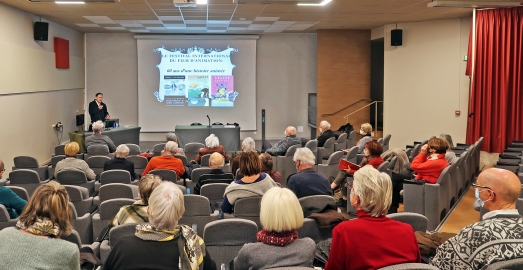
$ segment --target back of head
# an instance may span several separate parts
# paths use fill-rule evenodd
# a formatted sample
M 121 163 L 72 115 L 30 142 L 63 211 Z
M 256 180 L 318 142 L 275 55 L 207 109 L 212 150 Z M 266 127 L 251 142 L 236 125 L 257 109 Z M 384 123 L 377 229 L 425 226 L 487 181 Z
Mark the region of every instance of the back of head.
M 383 153 L 383 149 L 381 144 L 375 141 L 371 141 L 373 140 L 369 141 L 365 144 L 365 149 L 366 147 L 369 151 L 369 155 L 375 157 L 379 156 Z
M 438 138 L 433 138 L 429 140 L 427 144 L 428 144 L 429 148 L 433 148 L 437 154 L 445 154 L 448 148 L 448 145 L 446 141 L 442 139 Z
M 65 155 L 68 157 L 76 157 L 79 151 L 79 145 L 78 143 L 73 141 L 66 144 L 64 148 Z
M 258 153 L 250 151 L 252 152 L 247 152 L 243 153 L 240 155 L 239 166 L 240 174 L 244 175 L 245 176 L 250 176 L 258 174 L 261 172 L 261 163 L 257 154 Z
M 293 126 L 288 126 L 286 129 L 286 134 L 290 135 L 293 136 L 291 135 L 296 135 L 296 128 Z
M 381 173 L 370 165 L 368 165 L 358 169 L 354 175 L 353 188 L 351 192 L 359 196 L 360 202 L 360 208 L 374 217 L 378 217 L 386 213 L 391 204 L 392 198 L 392 183 L 389 175 L 385 173 Z
M 178 144 L 176 142 L 172 141 L 168 141 L 165 146 L 165 150 L 172 153 L 175 153 L 178 147 Z
M 223 156 L 219 153 L 217 152 L 213 152 L 215 153 L 212 153 L 209 159 L 209 164 L 212 170 L 213 169 L 219 169 L 223 168 L 225 160 Z
M 252 151 L 256 151 L 255 146 L 255 141 L 250 137 L 248 137 L 244 139 L 242 143 L 244 153 L 245 152 Z
M 178 142 L 176 134 L 172 132 L 169 132 L 168 134 L 167 132 L 166 139 L 167 142 L 170 141 Z
M 267 153 L 261 153 L 259 157 L 261 164 L 261 171 L 267 173 L 271 174 L 273 171 L 273 163 L 272 156 Z
M 104 123 L 102 121 L 98 120 L 99 121 L 94 122 L 92 125 L 93 132 L 99 134 L 97 133 L 101 133 L 104 128 Z
M 478 177 L 478 184 L 488 187 L 493 190 L 496 195 L 496 200 L 501 207 L 507 204 L 511 205 L 515 205 L 519 198 L 521 191 L 521 183 L 517 175 L 512 172 L 508 170 L 497 168 L 489 168 L 480 173 Z M 499 210 L 497 209 L 488 209 L 491 210 Z
M 296 149 L 296 151 L 293 157 L 293 161 L 295 162 L 299 160 L 302 165 L 309 165 L 313 166 L 315 164 L 316 160 L 315 156 L 309 148 L 303 147 L 304 148 L 300 148 Z
M 148 205 L 149 199 L 151 194 L 154 190 L 157 187 L 162 183 L 162 179 L 160 176 L 151 174 L 146 174 L 141 178 L 139 183 L 138 186 L 140 198 L 144 204 Z
M 179 188 L 174 183 L 167 181 L 163 181 L 159 186 L 154 189 L 149 198 L 149 222 L 152 226 L 162 230 L 170 230 L 175 229 L 178 224 L 178 220 L 182 217 L 185 211 L 183 194 Z
M 286 188 L 277 187 L 273 187 L 266 192 L 263 197 L 261 202 L 260 217 L 260 221 L 264 229 L 279 232 L 288 231 L 296 229 L 302 226 L 304 221 L 303 211 L 298 199 L 292 191 Z
M 129 150 L 128 146 L 124 144 L 120 144 L 117 148 L 115 152 L 115 156 L 118 158 L 125 158 L 129 154 Z
M 205 139 L 205 143 L 208 148 L 214 148 L 219 146 L 219 141 L 218 137 L 213 134 L 211 134 Z
M 454 146 L 452 138 L 449 134 L 445 134 L 443 133 L 439 135 L 438 138 L 445 140 L 448 145 L 449 148 L 447 149 L 452 150 L 454 149 Z
M 72 229 L 71 223 L 71 210 L 69 207 L 69 197 L 65 188 L 56 181 L 51 181 L 38 187 L 30 198 L 19 218 L 20 222 L 26 227 L 33 225 L 38 219 L 49 219 L 53 224 L 58 225 L 60 232 L 59 234 L 67 235 L 71 233 Z M 50 234 L 54 234 L 54 232 L 50 232 Z
M 364 133 L 368 134 L 372 132 L 372 127 L 370 123 L 365 123 L 361 125 L 361 129 Z
M 320 123 L 320 127 L 321 127 L 323 131 L 330 130 L 331 126 L 331 124 L 325 120 L 322 120 Z

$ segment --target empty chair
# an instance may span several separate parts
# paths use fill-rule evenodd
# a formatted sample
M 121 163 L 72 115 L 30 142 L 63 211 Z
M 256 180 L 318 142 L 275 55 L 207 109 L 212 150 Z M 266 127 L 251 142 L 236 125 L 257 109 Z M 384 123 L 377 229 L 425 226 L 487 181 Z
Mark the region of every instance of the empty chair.
M 69 206 L 71 210 L 72 216 L 71 214 L 73 228 L 77 231 L 80 236 L 82 243 L 92 243 L 93 241 L 92 228 L 92 222 L 90 213 L 86 213 L 82 215 L 78 214 L 74 205 L 72 202 L 69 202 Z
M 162 179 L 166 181 L 170 181 L 174 183 L 176 183 L 176 182 L 178 179 L 176 172 L 171 170 L 161 169 L 155 169 L 157 170 L 153 170 L 149 171 L 149 174 L 153 174 L 162 177 Z
M 334 151 L 340 151 L 346 149 L 347 141 L 348 134 L 346 133 L 341 133 L 338 138 L 334 144 Z
M 329 139 L 328 138 L 323 147 L 317 147 L 317 164 L 321 164 L 323 160 L 324 159 L 328 159 L 328 158 L 334 151 L 335 136 L 330 138 Z
M 13 219 L 11 219 L 9 213 L 4 205 L 0 204 L 0 230 L 5 229 L 3 228 L 11 227 L 15 226 L 18 220 L 17 218 Z
M 218 220 L 218 213 L 211 213 L 209 200 L 205 197 L 200 195 L 189 194 L 184 196 L 185 211 L 182 217 L 179 221 L 179 224 L 183 224 L 193 228 L 193 231 L 195 228 L 198 235 L 203 235 L 204 228 L 206 224 L 216 220 Z
M 36 189 L 42 184 L 48 182 L 48 180 L 44 181 L 41 181 L 39 176 L 37 172 L 33 170 L 27 169 L 18 169 L 10 172 L 9 177 L 9 181 L 5 184 L 8 186 L 16 186 L 20 187 L 25 188 L 30 197 Z
M 129 155 L 131 156 L 135 155 L 139 155 L 141 152 L 140 147 L 138 145 L 134 144 L 127 143 L 126 145 L 129 149 Z
M 379 138 L 377 141 L 379 144 L 383 146 L 383 138 Z
M 106 145 L 92 145 L 87 147 L 87 152 L 89 156 L 102 155 L 106 155 L 110 154 L 109 147 Z
M 98 177 L 104 170 L 104 165 L 106 161 L 110 161 L 111 160 L 109 157 L 105 156 L 91 156 L 86 161 L 90 169 L 91 168 Z
M 109 184 L 110 183 L 114 183 L 131 184 L 131 180 L 132 180 L 131 176 L 128 171 L 122 170 L 108 170 L 110 171 L 105 171 L 100 174 L 100 181 L 101 185 Z
M 356 130 L 352 130 L 349 134 L 346 141 L 346 149 L 352 148 L 352 147 L 356 145 L 355 136 L 356 138 Z
M 160 144 L 156 144 L 153 148 L 153 156 L 160 156 L 165 147 L 166 143 L 158 143 Z
M 285 187 L 287 183 L 287 179 L 291 174 L 296 173 L 296 167 L 293 160 L 293 157 L 297 149 L 301 147 L 301 145 L 294 145 L 290 147 L 289 147 L 286 152 L 284 156 L 277 156 L 276 159 L 277 166 L 279 173 L 280 171 L 281 177 L 280 184 Z
M 32 170 L 38 173 L 39 177 L 40 180 L 43 181 L 49 179 L 48 174 L 48 166 L 39 166 L 39 165 L 38 161 L 34 158 L 29 156 L 18 156 L 14 158 L 14 165 L 12 169 L 14 172 L 14 170 L 23 169 L 27 169 Z
M 219 207 L 220 206 L 223 199 L 225 190 L 229 185 L 230 184 L 215 183 L 211 183 L 205 185 L 201 187 L 200 195 L 206 197 L 209 201 L 212 204 Z
M 422 145 L 423 144 L 416 144 L 412 150 L 411 151 L 409 157 L 409 161 L 412 162 L 412 161 L 419 153 L 421 149 Z
M 431 270 L 436 270 L 440 269 L 434 266 L 422 263 L 405 263 L 403 264 L 397 264 L 377 269 L 380 270 L 426 270 L 424 269 Z
M 209 161 L 211 154 L 206 154 L 201 157 L 200 165 L 203 167 L 209 167 Z
M 187 157 L 183 155 L 175 154 L 174 157 L 180 159 L 184 165 L 187 165 L 188 163 Z
M 304 147 L 309 148 L 316 156 L 317 154 L 318 141 L 316 140 L 311 140 L 307 142 Z
M 189 162 L 195 159 L 200 149 L 205 147 L 205 145 L 201 143 L 193 142 L 185 145 L 184 149 L 185 155 L 187 158 L 187 159 Z
M 317 165 L 318 167 L 317 171 L 325 176 L 327 179 L 332 176 L 332 177 L 336 177 L 339 171 L 338 166 L 338 165 L 340 161 L 343 157 L 343 151 L 339 151 L 332 153 L 325 164 L 319 164 Z
M 64 151 L 65 145 L 57 145 L 58 146 L 55 146 L 54 153 L 55 157 L 57 155 L 65 155 L 65 149 Z
M 383 148 L 383 152 L 387 151 L 388 149 L 389 151 L 389 145 L 391 137 L 391 134 L 386 135 L 383 139 L 382 146 Z
M 428 220 L 426 217 L 420 214 L 414 213 L 404 212 L 402 213 L 398 213 L 388 214 L 387 217 L 391 219 L 405 223 L 411 225 L 414 231 L 419 231 L 424 232 L 427 230 Z
M 116 226 L 109 231 L 108 240 L 103 240 L 100 246 L 100 259 L 104 264 L 111 251 L 111 250 L 121 237 L 126 236 L 131 236 L 135 234 L 136 230 L 136 224 L 130 223 L 128 224 L 123 224 Z
M 121 207 L 132 204 L 136 201 L 134 199 L 122 198 L 117 199 L 112 199 L 104 201 L 100 204 L 99 208 L 99 212 L 94 214 L 92 217 L 92 234 L 95 238 L 99 236 L 102 231 L 113 219 L 119 211 Z
M 51 158 L 51 163 L 49 167 L 48 165 L 48 174 L 50 178 L 51 179 L 55 179 L 54 174 L 56 166 L 57 163 L 62 160 L 66 158 L 66 156 L 64 155 L 56 155 Z
M 99 195 L 97 196 L 100 202 L 100 203 L 110 199 L 121 198 L 138 199 L 138 187 L 134 185 L 117 183 L 109 183 L 111 184 L 106 184 L 100 187 Z
M 79 186 L 68 185 L 64 185 L 69 195 L 69 199 L 72 203 L 74 206 L 79 216 L 83 216 L 84 214 L 88 213 L 92 206 L 93 201 L 93 197 L 89 197 L 89 193 L 87 188 Z
M 134 170 L 137 175 L 142 175 L 142 174 L 146 167 L 148 162 L 147 158 L 142 156 L 129 156 L 125 159 L 134 163 Z
M 65 185 L 75 185 L 84 187 L 88 189 L 90 197 L 94 192 L 95 190 L 95 180 L 88 181 L 86 176 L 84 172 L 78 170 L 72 169 L 70 170 L 63 170 L 59 172 L 58 173 L 56 179 L 60 184 Z
M 238 218 L 247 219 L 256 222 L 257 226 L 261 228 L 260 217 L 260 205 L 262 197 L 260 196 L 255 196 L 253 197 L 241 198 L 236 201 L 234 205 L 234 216 Z

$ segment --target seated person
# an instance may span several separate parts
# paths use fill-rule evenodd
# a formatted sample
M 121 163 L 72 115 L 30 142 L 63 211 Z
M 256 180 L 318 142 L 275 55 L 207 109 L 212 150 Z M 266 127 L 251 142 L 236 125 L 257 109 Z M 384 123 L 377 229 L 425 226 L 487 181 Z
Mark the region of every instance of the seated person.
M 225 163 L 229 163 L 229 159 L 226 153 L 225 153 L 223 145 L 219 145 L 219 139 L 214 134 L 210 134 L 205 140 L 206 148 L 201 148 L 198 153 L 195 159 L 195 161 L 199 164 L 201 164 L 201 158 L 202 156 L 216 152 L 220 153 L 225 159 Z
M 101 121 L 97 121 L 92 124 L 93 132 L 93 134 L 85 138 L 85 143 L 86 151 L 89 146 L 96 145 L 107 145 L 109 149 L 110 154 L 111 153 L 115 152 L 116 148 L 116 147 L 113 142 L 108 136 L 104 135 L 102 135 L 102 132 L 104 128 L 104 123 Z
M 217 267 L 206 250 L 204 242 L 191 227 L 177 223 L 185 211 L 183 194 L 176 184 L 164 180 L 150 195 L 148 208 L 149 220 L 148 224 L 137 226 L 135 235 L 123 236 L 116 242 L 103 266 L 104 270 L 119 269 L 117 270 L 136 269 L 177 269 L 181 263 L 181 269 L 196 269 L 213 270 Z
M 79 147 L 78 143 L 73 141 L 66 144 L 64 148 L 64 153 L 65 151 L 66 158 L 60 161 L 56 165 L 54 175 L 56 179 L 58 173 L 64 170 L 73 169 L 80 170 L 84 172 L 88 180 L 95 180 L 96 176 L 93 170 L 89 168 L 88 164 L 84 160 L 75 158 L 79 151 Z
M 281 175 L 280 172 L 273 170 L 273 162 L 272 158 L 269 154 L 265 153 L 264 153 L 259 156 L 262 165 L 261 172 L 268 174 L 275 182 L 280 183 L 281 179 Z
M 252 151 L 256 152 L 255 145 L 255 141 L 250 137 L 248 137 L 244 139 L 241 146 L 242 152 L 245 152 Z M 233 175 L 236 175 L 236 173 L 239 167 L 239 162 L 241 153 L 238 155 L 232 160 L 231 165 L 231 171 Z
M 319 126 L 318 129 L 320 131 L 320 135 L 315 139 L 318 141 L 318 147 L 323 147 L 326 141 L 330 138 L 335 137 L 335 133 L 330 129 L 331 127 L 330 123 L 324 120 L 322 121 L 321 121 Z
M 277 185 L 269 175 L 261 172 L 261 164 L 257 152 L 244 152 L 240 157 L 240 169 L 239 173 L 244 176 L 242 179 L 233 181 L 226 189 L 224 193 L 224 199 L 221 205 L 221 208 L 224 213 L 233 213 L 233 206 L 237 199 L 255 196 L 263 196 L 267 190 Z
M 377 169 L 384 161 L 381 156 L 383 149 L 380 143 L 373 141 L 368 141 L 365 145 L 364 156 L 359 166 L 362 167 L 366 165 L 371 165 Z M 347 183 L 347 177 L 351 177 L 357 170 L 349 168 L 346 169 L 339 172 L 336 177 L 331 184 L 331 188 L 334 190 L 341 186 L 342 198 L 336 203 L 340 206 L 347 206 L 347 190 L 345 187 L 345 183 Z
M 136 178 L 134 168 L 134 163 L 130 161 L 129 162 L 126 158 L 129 154 L 129 149 L 126 144 L 122 144 L 117 147 L 117 148 L 115 152 L 115 158 L 104 163 L 104 171 L 113 170 L 117 169 L 120 170 L 124 170 L 129 172 L 132 179 Z
M 8 187 L 0 186 L 0 204 L 4 205 L 8 212 L 10 219 L 16 219 L 23 210 L 27 202 L 16 194 Z M 0 179 L 2 179 L 3 174 L 5 170 L 3 161 L 0 159 Z
M 295 193 L 298 198 L 315 195 L 326 195 L 333 196 L 332 191 L 328 179 L 324 175 L 317 172 L 313 169 L 316 159 L 310 148 L 298 148 L 295 153 L 293 159 L 298 171 L 299 172 L 289 177 L 287 184 L 287 187 Z
M 391 179 L 386 173 L 381 173 L 368 165 L 355 172 L 350 197 L 350 202 L 357 211 L 358 218 L 340 223 L 332 230 L 332 242 L 328 260 L 324 270 L 353 269 L 377 269 L 391 265 L 405 263 L 421 263 L 421 256 L 416 237 L 410 224 L 392 220 L 385 216 L 391 202 Z M 402 243 L 396 245 L 392 243 Z
M 485 269 L 488 265 L 496 262 L 519 258 L 523 258 L 523 244 L 509 241 L 523 239 L 523 218 L 519 213 L 516 207 L 521 190 L 521 184 L 517 176 L 508 170 L 496 168 L 489 168 L 480 173 L 474 185 L 476 199 L 482 207 L 490 211 L 483 216 L 483 220 L 467 226 L 455 236 L 449 239 L 437 248 L 432 264 L 440 269 Z M 492 245 L 483 246 L 488 243 Z
M 169 132 L 166 136 L 166 142 L 172 141 L 177 143 L 178 145 L 178 140 L 176 134 L 172 132 Z M 185 156 L 184 150 L 183 149 L 178 147 L 174 153 L 176 155 L 183 155 Z
M 263 269 L 298 266 L 307 267 L 311 268 L 313 262 L 315 250 L 315 242 L 311 239 L 307 237 L 299 239 L 297 229 L 303 225 L 304 216 L 301 206 L 297 198 L 293 192 L 285 188 L 275 187 L 268 190 L 262 198 L 260 209 L 260 219 L 263 229 L 257 233 L 257 239 L 258 243 L 248 243 L 243 246 L 234 260 L 234 269 Z
M 446 152 L 445 155 L 445 157 L 450 165 L 455 162 L 457 161 L 458 157 L 456 157 L 456 155 L 454 151 L 454 145 L 451 136 L 448 134 L 441 134 L 437 137 L 443 140 L 447 143 L 449 147 Z
M 56 181 L 51 181 L 39 186 L 30 198 L 26 206 L 21 214 L 15 227 L 9 227 L 0 231 L 0 269 L 53 269 L 76 270 L 80 269 L 80 258 L 79 249 L 77 245 L 67 241 L 61 240 L 61 237 L 69 235 L 72 231 L 71 218 L 71 212 L 69 206 L 69 197 L 65 188 Z
M 436 183 L 441 173 L 448 165 L 445 155 L 448 145 L 445 141 L 439 138 L 433 138 L 428 141 L 428 143 L 421 147 L 420 153 L 414 158 L 410 166 L 417 174 L 416 175 L 410 174 L 399 174 L 393 173 L 392 176 L 393 191 L 392 196 L 392 202 L 389 213 L 396 213 L 399 206 L 400 192 L 403 188 L 403 179 L 411 179 L 415 177 L 415 179 L 433 184 Z
M 296 137 L 296 128 L 292 126 L 288 126 L 285 131 L 284 133 L 286 137 L 278 142 L 273 146 L 267 149 L 266 148 L 266 146 L 270 146 L 268 145 L 264 145 L 263 149 L 266 149 L 265 151 L 262 150 L 262 152 L 265 152 L 271 155 L 272 156 L 280 156 L 285 155 L 286 152 L 288 148 L 292 146 L 297 144 L 301 145 L 301 139 Z M 268 144 L 267 142 L 263 142 L 264 144 Z
M 172 141 L 168 141 L 165 146 L 162 156 L 153 157 L 148 163 L 142 175 L 143 176 L 149 173 L 149 171 L 157 169 L 162 169 L 171 170 L 176 172 L 178 178 L 185 173 L 185 168 L 183 163 L 179 158 L 174 157 L 174 153 L 178 147 L 177 143 Z
M 194 188 L 194 194 L 200 194 L 201 187 L 206 184 L 215 183 L 221 183 L 230 184 L 234 180 L 234 176 L 230 173 L 224 173 L 222 169 L 224 165 L 225 160 L 223 156 L 217 152 L 211 154 L 209 161 L 209 164 L 212 170 L 209 174 L 204 174 L 198 179 L 197 183 Z
M 162 183 L 162 179 L 160 176 L 148 174 L 141 178 L 138 185 L 139 197 L 140 200 L 137 201 L 131 205 L 121 207 L 119 211 L 113 219 L 111 225 L 115 226 L 128 223 L 136 223 L 149 222 L 148 218 L 147 209 L 149 201 L 149 198 L 154 189 Z
M 359 133 L 362 137 L 357 143 L 356 146 L 358 146 L 359 150 L 358 151 L 359 154 L 363 152 L 366 144 L 367 142 L 372 141 L 372 127 L 369 123 L 365 123 L 361 125 Z M 350 150 L 351 149 L 345 149 L 346 152 Z

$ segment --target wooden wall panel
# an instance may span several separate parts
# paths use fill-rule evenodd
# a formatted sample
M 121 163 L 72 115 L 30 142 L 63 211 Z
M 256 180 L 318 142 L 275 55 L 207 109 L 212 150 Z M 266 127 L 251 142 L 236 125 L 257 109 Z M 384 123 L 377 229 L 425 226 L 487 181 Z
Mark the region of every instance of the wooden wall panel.
M 333 130 L 346 123 L 345 122 L 344 116 L 360 108 L 370 102 L 360 102 L 331 116 L 323 117 L 322 114 L 334 112 L 352 103 L 364 98 L 366 99 L 370 98 L 370 68 L 371 46 L 371 30 L 318 30 L 317 35 L 317 116 L 318 125 L 321 120 L 328 120 L 331 124 Z M 357 131 L 362 123 L 369 122 L 370 112 L 368 107 L 350 116 L 349 121 Z

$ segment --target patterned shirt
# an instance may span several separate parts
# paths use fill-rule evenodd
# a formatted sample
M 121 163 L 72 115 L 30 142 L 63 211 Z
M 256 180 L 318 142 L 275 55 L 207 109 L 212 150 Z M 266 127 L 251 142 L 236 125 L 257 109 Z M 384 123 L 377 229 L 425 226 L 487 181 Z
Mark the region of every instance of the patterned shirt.
M 266 150 L 266 153 L 270 154 L 272 156 L 285 155 L 288 148 L 289 148 L 294 145 L 299 144 L 301 145 L 301 139 L 296 137 L 295 135 L 291 135 L 280 141 L 270 148 Z
M 131 223 L 141 223 L 148 222 L 148 218 L 147 209 L 148 205 L 145 204 L 140 200 L 130 205 L 121 207 L 119 211 L 113 219 L 112 224 L 113 226 L 117 226 L 122 224 Z

